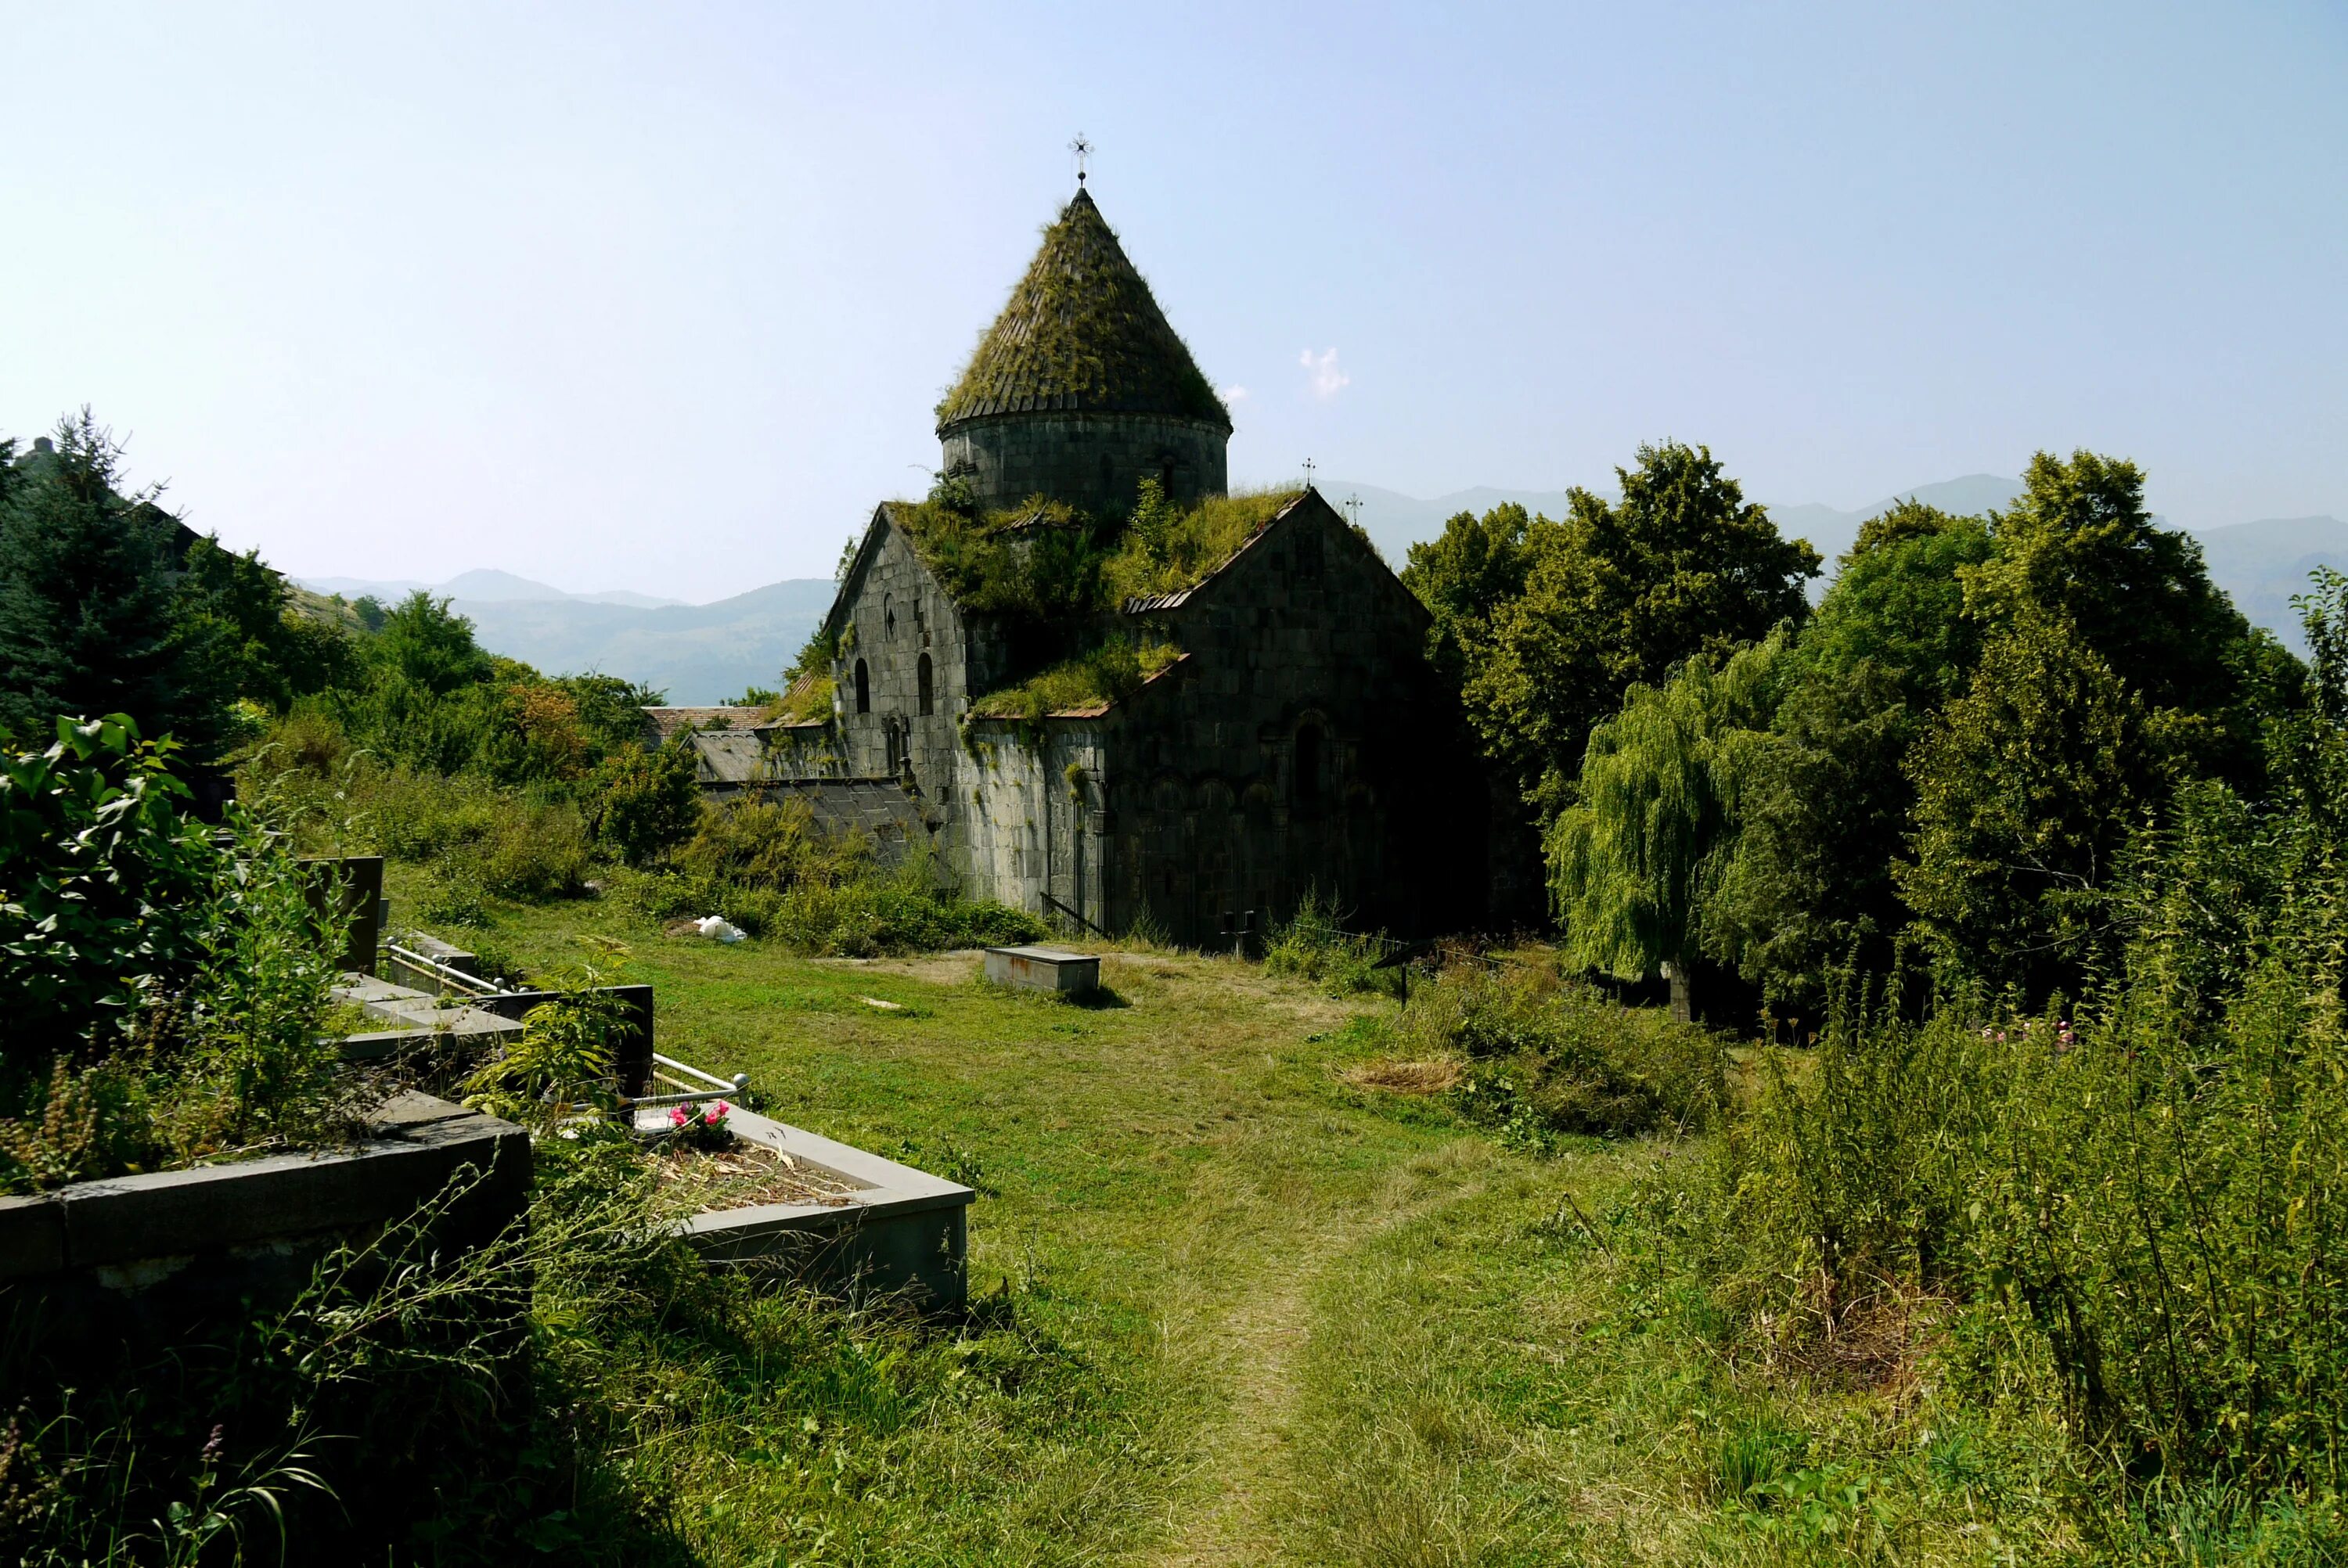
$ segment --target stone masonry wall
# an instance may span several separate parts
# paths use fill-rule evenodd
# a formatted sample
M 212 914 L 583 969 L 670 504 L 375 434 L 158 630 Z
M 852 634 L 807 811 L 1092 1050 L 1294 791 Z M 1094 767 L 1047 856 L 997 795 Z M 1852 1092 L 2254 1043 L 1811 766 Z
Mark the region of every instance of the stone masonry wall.
M 1100 783 L 1108 752 L 1106 727 L 1098 721 L 1054 721 L 1033 744 L 1013 723 L 975 722 L 950 814 L 957 825 L 965 892 L 1033 912 L 1064 917 L 1070 912 L 1095 925 L 1107 925 L 1104 899 L 1105 816 L 1100 808 Z
M 1482 917 L 1488 795 L 1456 701 L 1444 692 L 1423 657 L 1424 614 L 1370 548 L 1315 496 L 1275 524 L 1182 606 L 1154 619 L 1190 656 L 1118 708 L 1107 752 L 1105 924 L 1120 931 L 1146 915 L 1181 942 L 1219 941 L 1227 915 L 1255 909 L 1257 926 L 1290 916 L 1310 888 L 1339 902 L 1353 927 L 1413 933 L 1460 928 Z
M 972 630 L 917 558 L 905 534 L 884 521 L 872 555 L 854 584 L 844 619 L 842 648 L 835 661 L 836 720 L 834 744 L 841 774 L 855 778 L 908 777 L 932 815 L 946 818 L 937 842 L 949 875 L 968 883 L 960 824 L 942 805 L 953 798 L 958 774 L 969 764 L 961 746 L 956 721 L 968 705 L 973 647 L 983 658 L 988 645 L 984 627 Z M 922 712 L 923 660 L 929 668 L 929 712 Z M 860 712 L 858 672 L 862 669 L 865 703 Z
M 1007 507 L 1040 493 L 1102 515 L 1120 514 L 1133 507 L 1140 479 L 1158 476 L 1175 499 L 1186 503 L 1227 490 L 1227 433 L 1218 427 L 1194 422 L 1140 415 L 1025 414 L 962 422 L 941 432 L 944 469 L 968 477 L 984 507 Z
M 1116 932 L 1147 918 L 1180 942 L 1215 945 L 1231 916 L 1255 910 L 1255 929 L 1290 916 L 1309 889 L 1336 901 L 1354 927 L 1420 934 L 1471 927 L 1486 917 L 1490 796 L 1458 707 L 1424 660 L 1425 613 L 1367 545 L 1316 495 L 1299 504 L 1179 606 L 1148 616 L 1139 630 L 1176 641 L 1188 657 L 1098 719 L 1045 721 L 1040 734 L 1014 723 L 979 721 L 965 743 L 957 722 L 972 696 L 1007 677 L 1004 629 L 953 607 L 895 527 L 886 523 L 846 606 L 832 768 L 850 778 L 911 776 L 948 870 L 965 894 L 1045 914 L 1055 905 Z M 930 712 L 920 712 L 922 656 L 930 658 Z M 860 663 L 867 702 L 857 706 Z

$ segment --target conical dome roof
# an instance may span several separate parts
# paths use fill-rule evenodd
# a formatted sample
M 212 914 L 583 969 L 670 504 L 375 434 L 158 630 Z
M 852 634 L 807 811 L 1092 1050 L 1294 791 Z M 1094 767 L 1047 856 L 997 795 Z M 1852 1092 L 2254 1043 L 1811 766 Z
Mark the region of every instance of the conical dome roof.
M 1032 412 L 1124 413 L 1196 420 L 1230 431 L 1229 413 L 1162 313 L 1087 193 L 1081 188 L 1045 234 L 1036 257 L 937 413 L 941 431 L 961 420 Z

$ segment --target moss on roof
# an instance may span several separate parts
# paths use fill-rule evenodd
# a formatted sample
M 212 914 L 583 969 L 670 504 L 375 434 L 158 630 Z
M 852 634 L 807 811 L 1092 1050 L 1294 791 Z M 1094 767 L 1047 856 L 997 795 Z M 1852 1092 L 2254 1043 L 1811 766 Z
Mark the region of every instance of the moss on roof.
M 1164 500 L 1154 481 L 1146 481 L 1142 499 L 1126 527 L 1117 550 L 1104 565 L 1104 581 L 1112 603 L 1122 605 L 1136 600 L 1179 593 L 1197 585 L 1229 561 L 1303 492 L 1294 487 L 1245 492 L 1205 498 L 1186 511 Z
M 1209 497 L 1186 510 L 1165 501 L 1154 480 L 1147 480 L 1131 518 L 1106 524 L 1061 503 L 1036 497 L 1016 507 L 984 514 L 948 497 L 888 504 L 889 514 L 950 597 L 963 609 L 1045 620 L 1106 613 L 1137 599 L 1176 593 L 1195 586 L 1228 561 L 1302 492 L 1292 488 Z
M 940 429 L 963 420 L 1007 414 L 1056 411 L 1145 414 L 1199 420 L 1230 431 L 1230 414 L 1163 313 L 1088 195 L 1081 189 L 1045 233 L 1035 260 L 937 412 Z
M 1182 651 L 1169 642 L 1139 643 L 1117 634 L 1093 648 L 1044 670 L 1022 682 L 973 699 L 967 714 L 968 718 L 1017 720 L 1032 724 L 1047 716 L 1096 716 L 1179 660 Z

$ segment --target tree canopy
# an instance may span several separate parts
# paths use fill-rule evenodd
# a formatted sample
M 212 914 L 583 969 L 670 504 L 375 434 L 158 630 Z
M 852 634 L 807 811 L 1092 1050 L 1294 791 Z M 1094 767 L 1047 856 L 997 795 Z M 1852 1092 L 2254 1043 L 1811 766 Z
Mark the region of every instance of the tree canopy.
M 1693 654 L 1719 659 L 1807 612 L 1803 584 L 1818 571 L 1819 557 L 1804 541 L 1786 539 L 1705 448 L 1668 442 L 1640 447 L 1635 468 L 1619 469 L 1620 503 L 1577 488 L 1562 522 L 1498 509 L 1483 520 L 1454 518 L 1441 538 L 1413 549 L 1406 579 L 1435 614 L 1436 660 L 1457 669 L 1471 722 L 1486 750 L 1524 795 L 1551 814 L 1569 799 L 1591 726 L 1616 712 L 1633 683 L 1658 684 Z
M 151 493 L 126 497 L 119 492 L 120 447 L 86 410 L 58 425 L 53 451 L 36 453 L 39 462 L 19 461 L 0 510 L 0 721 L 22 740 L 46 735 L 57 716 L 129 715 L 145 733 L 173 738 L 201 757 L 219 735 L 229 688 L 209 636 L 180 611 L 171 578 L 174 520 L 153 504 Z

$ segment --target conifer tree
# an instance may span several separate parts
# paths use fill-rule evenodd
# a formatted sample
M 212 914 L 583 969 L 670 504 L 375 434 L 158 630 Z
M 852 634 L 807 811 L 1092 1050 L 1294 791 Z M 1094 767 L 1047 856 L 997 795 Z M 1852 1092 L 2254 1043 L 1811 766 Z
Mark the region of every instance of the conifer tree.
M 219 733 L 224 696 L 208 640 L 180 616 L 170 574 L 172 519 L 152 502 L 152 491 L 127 497 L 119 492 L 120 447 L 87 411 L 60 422 L 53 453 L 38 453 L 39 462 L 19 461 L 0 509 L 0 720 L 22 741 L 48 735 L 57 717 L 128 713 L 149 736 L 175 738 L 196 757 L 205 757 Z

